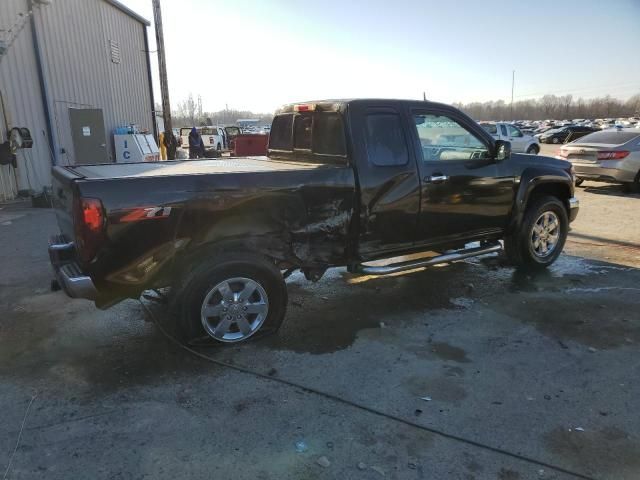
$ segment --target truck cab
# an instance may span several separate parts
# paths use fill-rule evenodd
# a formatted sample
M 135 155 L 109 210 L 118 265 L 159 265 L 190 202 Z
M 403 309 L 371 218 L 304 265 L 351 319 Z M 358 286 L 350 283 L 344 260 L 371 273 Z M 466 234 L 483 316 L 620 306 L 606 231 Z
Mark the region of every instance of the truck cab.
M 540 150 L 539 141 L 536 137 L 524 133 L 515 125 L 505 122 L 481 122 L 480 125 L 497 140 L 509 141 L 511 144 L 511 148 L 514 153 L 519 153 L 538 154 Z

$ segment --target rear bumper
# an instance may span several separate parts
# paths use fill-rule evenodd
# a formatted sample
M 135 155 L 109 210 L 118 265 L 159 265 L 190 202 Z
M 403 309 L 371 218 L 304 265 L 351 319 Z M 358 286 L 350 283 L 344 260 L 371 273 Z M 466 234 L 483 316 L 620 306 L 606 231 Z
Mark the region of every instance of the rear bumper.
M 50 237 L 48 250 L 51 264 L 58 283 L 67 295 L 72 298 L 80 298 L 92 300 L 96 300 L 97 296 L 97 291 L 91 278 L 83 273 L 78 265 L 75 261 L 75 246 L 73 242 L 66 241 L 63 237 L 59 236 Z
M 623 183 L 628 182 L 633 182 L 637 171 L 630 168 L 627 169 L 623 162 L 614 162 L 620 165 L 612 165 L 615 163 L 610 161 L 606 168 L 600 164 L 590 164 L 572 163 L 576 174 L 580 178 L 599 181 L 615 182 L 619 182 Z
M 569 206 L 569 221 L 571 222 L 575 220 L 578 214 L 579 210 L 579 200 L 575 197 L 571 197 L 568 202 Z

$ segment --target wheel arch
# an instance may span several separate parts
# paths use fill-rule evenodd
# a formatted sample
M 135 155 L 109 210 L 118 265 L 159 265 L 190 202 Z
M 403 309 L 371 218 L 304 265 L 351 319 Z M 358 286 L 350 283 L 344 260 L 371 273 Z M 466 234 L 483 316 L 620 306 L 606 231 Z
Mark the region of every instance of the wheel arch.
M 553 168 L 536 167 L 526 169 L 522 174 L 518 190 L 515 197 L 513 210 L 514 214 L 509 227 L 510 232 L 518 229 L 521 224 L 525 212 L 533 200 L 542 196 L 553 196 L 559 199 L 563 203 L 568 215 L 570 210 L 569 200 L 573 195 L 574 191 L 573 182 L 570 175 L 562 170 Z

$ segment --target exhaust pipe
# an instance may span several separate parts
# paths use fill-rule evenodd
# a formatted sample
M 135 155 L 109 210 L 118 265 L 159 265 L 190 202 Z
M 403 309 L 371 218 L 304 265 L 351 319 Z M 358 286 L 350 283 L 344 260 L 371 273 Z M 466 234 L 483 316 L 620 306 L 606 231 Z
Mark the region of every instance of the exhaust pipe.
M 356 272 L 369 275 L 386 275 L 405 271 L 417 268 L 426 267 L 447 263 L 474 257 L 486 254 L 498 252 L 502 250 L 502 245 L 498 242 L 478 247 L 460 250 L 450 253 L 426 259 L 421 259 L 403 262 L 382 266 L 370 266 L 362 264 L 356 265 Z

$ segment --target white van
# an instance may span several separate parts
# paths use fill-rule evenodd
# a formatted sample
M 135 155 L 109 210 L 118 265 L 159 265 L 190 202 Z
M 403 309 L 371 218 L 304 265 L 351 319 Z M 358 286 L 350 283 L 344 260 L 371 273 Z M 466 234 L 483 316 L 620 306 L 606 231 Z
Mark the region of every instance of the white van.
M 201 127 L 196 127 L 202 138 L 206 150 L 207 149 L 212 148 L 219 151 L 223 149 L 225 145 L 225 132 L 222 127 L 212 126 L 205 126 Z M 189 137 L 192 127 L 184 127 L 180 129 L 181 147 L 187 149 L 189 148 Z

